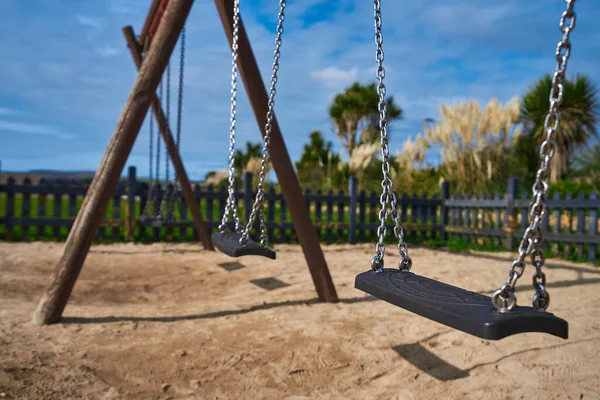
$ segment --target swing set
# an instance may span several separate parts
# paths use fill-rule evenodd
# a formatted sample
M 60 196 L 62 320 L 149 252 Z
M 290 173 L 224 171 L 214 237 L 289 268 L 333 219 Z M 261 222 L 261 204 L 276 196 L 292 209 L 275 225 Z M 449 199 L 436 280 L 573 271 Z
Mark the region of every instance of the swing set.
M 231 257 L 255 255 L 276 259 L 275 251 L 269 249 L 264 213 L 264 184 L 267 166 L 271 159 L 316 287 L 321 301 L 337 302 L 337 295 L 274 114 L 277 81 L 286 0 L 280 0 L 270 87 L 267 94 L 240 17 L 239 0 L 214 0 L 232 48 L 231 106 L 228 165 L 228 197 L 218 232 L 212 234 L 210 240 L 179 156 L 185 41 L 184 25 L 193 0 L 154 0 L 140 36 L 137 40 L 130 26 L 123 29 L 139 73 L 116 130 L 68 238 L 63 255 L 34 316 L 34 321 L 44 324 L 58 322 L 92 241 L 93 236 L 150 104 L 167 148 L 165 179 L 169 182 L 168 156 L 172 159 L 177 173 L 172 185 L 180 184 L 186 202 L 192 206 L 195 224 L 205 248 L 212 249 L 212 245 Z M 355 278 L 356 288 L 396 306 L 469 334 L 490 340 L 498 340 L 511 335 L 529 332 L 546 333 L 568 339 L 568 322 L 546 311 L 551 301 L 546 285 L 541 224 L 546 214 L 547 182 L 559 121 L 567 65 L 571 49 L 570 35 L 575 25 L 574 0 L 565 0 L 566 8 L 560 19 L 561 38 L 556 49 L 557 66 L 553 76 L 549 110 L 545 122 L 546 137 L 540 148 L 541 165 L 537 173 L 529 210 L 529 225 L 523 234 L 518 256 L 510 266 L 508 280 L 490 297 L 410 273 L 413 261 L 409 255 L 391 178 L 386 113 L 386 96 L 381 7 L 380 0 L 374 0 L 375 52 L 383 179 L 377 243 L 370 269 Z M 236 126 L 237 76 L 238 67 L 263 137 L 260 175 L 253 205 L 245 223 L 241 220 L 236 198 L 234 158 Z M 172 220 L 173 199 L 156 191 L 159 175 L 160 145 L 157 136 L 156 171 L 152 200 L 156 206 L 152 215 L 144 209 L 144 225 L 163 226 Z M 177 139 L 173 140 L 169 129 L 170 85 L 169 58 L 181 32 L 181 39 L 177 120 Z M 532 280 L 535 291 L 531 307 L 517 305 L 515 286 L 525 269 L 525 260 L 529 255 L 535 270 Z M 385 244 L 388 218 L 392 221 L 400 259 L 398 268 L 384 268 Z M 167 71 L 166 117 L 161 107 L 163 96 L 161 77 L 166 67 Z M 250 233 L 257 221 L 260 231 L 258 243 L 251 239 Z M 152 172 L 153 128 L 150 124 L 150 168 Z M 159 86 L 159 96 L 154 95 Z
M 173 138 L 167 116 L 156 93 L 193 4 L 193 0 L 153 0 L 140 34 L 137 38 L 131 26 L 123 27 L 123 33 L 134 62 L 138 70 L 138 74 L 109 144 L 67 238 L 61 257 L 39 302 L 33 317 L 34 323 L 47 324 L 60 322 L 62 315 L 113 192 L 150 106 L 167 152 L 174 167 L 177 180 L 204 249 L 213 250 L 217 244 L 224 253 L 234 256 L 249 254 L 265 255 L 274 258 L 274 253 L 261 241 L 262 247 L 250 240 L 249 232 L 256 218 L 261 219 L 264 199 L 263 186 L 259 186 L 251 220 L 242 246 L 231 251 L 226 238 L 213 237 L 215 245 L 205 224 L 178 150 L 179 141 Z M 317 234 L 313 227 L 300 185 L 273 110 L 275 91 L 274 82 L 268 95 L 238 10 L 237 27 L 234 28 L 234 0 L 214 0 L 227 37 L 233 50 L 233 37 L 238 43 L 237 52 L 239 71 L 264 140 L 263 163 L 272 162 L 289 213 L 304 254 L 319 300 L 326 302 L 338 302 L 338 297 Z M 169 199 L 155 192 L 151 201 L 164 204 L 151 212 L 146 205 L 141 226 L 173 226 L 178 222 L 170 219 L 169 211 Z M 283 22 L 284 0 L 280 8 L 280 27 Z M 262 180 L 263 184 L 267 168 L 264 164 Z M 183 39 L 182 55 L 186 51 Z M 154 182 L 160 177 L 156 172 Z M 282 35 L 282 27 L 277 37 Z M 180 71 L 183 64 L 180 60 Z

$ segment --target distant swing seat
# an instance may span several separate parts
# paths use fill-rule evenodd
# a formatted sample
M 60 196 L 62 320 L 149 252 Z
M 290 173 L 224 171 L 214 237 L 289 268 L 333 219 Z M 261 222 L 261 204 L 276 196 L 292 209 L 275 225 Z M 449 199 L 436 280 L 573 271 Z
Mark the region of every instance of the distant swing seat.
M 231 257 L 237 257 L 253 255 L 266 257 L 272 259 L 276 259 L 276 253 L 268 247 L 264 247 L 259 245 L 249 238 L 247 243 L 244 247 L 239 243 L 242 233 L 226 231 L 224 232 L 216 232 L 211 235 L 211 239 L 214 246 L 223 253 Z

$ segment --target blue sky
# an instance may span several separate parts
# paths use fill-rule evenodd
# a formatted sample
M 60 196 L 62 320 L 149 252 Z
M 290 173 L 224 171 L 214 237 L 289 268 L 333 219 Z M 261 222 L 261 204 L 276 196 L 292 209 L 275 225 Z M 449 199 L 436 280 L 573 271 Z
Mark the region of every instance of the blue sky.
M 120 28 L 130 24 L 139 32 L 151 0 L 102 0 L 90 1 L 60 0 L 0 0 L 0 158 L 4 170 L 19 171 L 33 169 L 96 170 L 136 76 Z M 507 0 L 500 2 L 468 0 L 443 1 L 439 0 L 401 1 L 383 0 L 384 45 L 387 88 L 405 112 L 404 120 L 392 124 L 392 149 L 399 149 L 406 138 L 413 137 L 420 131 L 422 118 L 437 118 L 440 104 L 471 98 L 486 104 L 493 96 L 504 102 L 514 96 L 521 96 L 533 82 L 556 68 L 553 54 L 560 35 L 557 24 L 565 3 L 561 0 Z M 276 113 L 292 158 L 297 160 L 311 130 L 320 129 L 340 149 L 326 110 L 333 96 L 355 81 L 373 82 L 375 70 L 372 2 L 361 0 L 332 1 L 320 0 L 288 0 L 276 103 Z M 203 179 L 205 172 L 226 167 L 229 118 L 230 51 L 213 2 L 196 0 L 187 24 L 187 64 L 185 77 L 182 154 L 191 179 Z M 585 72 L 600 87 L 600 2 L 578 1 L 569 76 Z M 241 0 L 241 13 L 265 82 L 269 81 L 278 3 L 273 0 Z M 238 99 L 238 144 L 260 140 L 258 128 L 242 87 Z M 144 124 L 127 165 L 137 165 L 139 176 L 147 176 L 148 126 Z M 173 57 L 174 66 L 178 61 L 177 49 Z

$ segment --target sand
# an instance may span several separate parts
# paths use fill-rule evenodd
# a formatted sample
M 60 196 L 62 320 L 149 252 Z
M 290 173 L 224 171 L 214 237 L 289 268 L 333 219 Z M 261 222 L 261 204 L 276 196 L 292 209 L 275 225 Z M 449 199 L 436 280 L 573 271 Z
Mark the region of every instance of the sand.
M 276 246 L 277 261 L 255 258 L 231 259 L 221 254 L 204 251 L 195 245 L 127 245 L 93 246 L 66 309 L 63 323 L 40 327 L 30 322 L 32 314 L 63 247 L 59 243 L 0 243 L 0 399 L 413 399 L 600 399 L 600 268 L 550 259 L 547 270 L 552 312 L 569 320 L 571 337 L 566 340 L 543 334 L 522 334 L 499 341 L 486 341 L 451 329 L 372 298 L 353 288 L 354 276 L 367 268 L 374 246 L 330 245 L 324 249 L 341 301 L 337 304 L 319 303 L 299 245 Z M 458 254 L 415 247 L 413 271 L 473 290 L 490 293 L 506 279 L 510 253 Z M 517 287 L 520 304 L 529 304 L 532 295 L 529 269 Z

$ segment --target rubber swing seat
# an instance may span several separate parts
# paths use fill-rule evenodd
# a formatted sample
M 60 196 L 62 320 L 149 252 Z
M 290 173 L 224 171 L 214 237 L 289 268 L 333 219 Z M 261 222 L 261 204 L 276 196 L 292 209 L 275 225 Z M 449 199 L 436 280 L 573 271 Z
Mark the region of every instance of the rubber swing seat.
M 369 271 L 359 274 L 355 280 L 355 287 L 375 297 L 429 319 L 475 336 L 489 340 L 498 340 L 516 334 L 528 332 L 537 332 L 546 333 L 566 339 L 568 338 L 568 322 L 548 312 L 535 310 L 531 307 L 516 306 L 509 312 L 501 313 L 496 310 L 492 303 L 491 297 L 446 284 L 432 279 L 396 269 L 384 269 L 379 272 Z
M 235 232 L 216 232 L 211 235 L 211 239 L 214 246 L 223 253 L 232 257 L 250 256 L 248 255 L 260 256 L 272 259 L 276 259 L 276 253 L 269 248 L 260 246 L 251 239 L 249 239 L 247 245 L 244 246 L 240 245 L 239 241 L 241 237 L 241 233 Z

